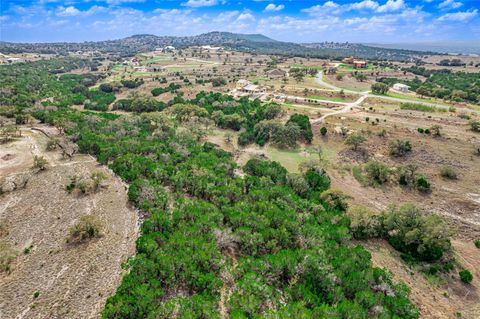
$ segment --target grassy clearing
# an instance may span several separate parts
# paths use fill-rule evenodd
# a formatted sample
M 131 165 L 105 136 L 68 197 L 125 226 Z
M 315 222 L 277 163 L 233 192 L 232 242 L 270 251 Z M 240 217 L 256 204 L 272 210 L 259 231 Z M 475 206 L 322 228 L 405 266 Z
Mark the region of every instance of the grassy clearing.
M 299 172 L 299 165 L 303 162 L 311 160 L 318 159 L 318 154 L 315 150 L 311 149 L 297 150 L 281 150 L 276 148 L 272 146 L 267 146 L 266 151 L 267 155 L 271 160 L 279 162 L 283 166 L 290 172 Z
M 312 69 L 322 70 L 323 69 L 322 66 L 312 66 L 300 64 L 292 64 L 291 66 L 292 68 L 296 68 L 305 69 L 305 68 Z
M 317 95 L 306 96 L 307 99 L 320 100 L 326 100 L 336 102 L 351 102 L 355 100 L 349 99 L 347 99 L 339 97 L 320 96 Z
M 141 62 L 142 65 L 146 65 L 153 64 L 160 62 L 167 61 L 171 61 L 172 59 L 172 57 L 170 56 L 155 56 L 157 57 L 150 58 L 145 60 Z
M 447 110 L 448 109 L 442 108 L 438 108 L 438 107 L 421 104 L 413 103 L 401 103 L 400 105 L 400 109 L 405 110 L 412 110 L 426 112 L 446 112 Z

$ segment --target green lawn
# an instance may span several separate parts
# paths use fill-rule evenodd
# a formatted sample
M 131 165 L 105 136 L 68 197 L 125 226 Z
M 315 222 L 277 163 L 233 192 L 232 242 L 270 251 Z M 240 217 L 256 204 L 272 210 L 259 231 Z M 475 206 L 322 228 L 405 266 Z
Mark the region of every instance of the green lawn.
M 309 66 L 301 64 L 293 64 L 292 63 L 291 68 L 298 68 L 302 69 L 306 68 L 309 69 L 313 69 L 322 70 L 323 69 L 322 66 Z
M 391 92 L 386 93 L 388 94 L 379 94 L 371 93 L 380 96 L 386 96 L 400 99 L 407 100 L 411 100 L 428 103 L 435 103 L 444 104 L 448 105 L 449 104 L 445 102 L 440 100 L 425 98 L 421 98 L 416 96 L 406 95 L 399 93 Z
M 154 64 L 160 62 L 167 61 L 171 61 L 172 59 L 172 57 L 171 56 L 167 56 L 161 55 L 163 56 L 158 56 L 141 61 L 141 64 L 144 65 Z
M 305 97 L 308 99 L 319 100 L 326 100 L 336 102 L 351 102 L 355 101 L 351 99 L 347 99 L 339 97 L 331 97 L 323 96 L 311 95 L 313 96 L 309 96 Z
M 313 149 L 306 149 L 305 151 L 299 150 L 281 150 L 276 148 L 272 146 L 266 146 L 266 152 L 268 156 L 271 160 L 279 162 L 283 166 L 290 172 L 299 172 L 298 167 L 300 163 L 305 162 L 309 160 L 318 159 L 318 154 L 315 153 Z

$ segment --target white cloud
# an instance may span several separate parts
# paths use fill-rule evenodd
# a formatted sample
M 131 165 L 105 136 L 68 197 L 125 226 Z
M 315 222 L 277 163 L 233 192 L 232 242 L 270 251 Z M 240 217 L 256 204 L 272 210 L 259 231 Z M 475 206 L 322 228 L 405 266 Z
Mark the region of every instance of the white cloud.
M 255 18 L 252 14 L 248 12 L 243 12 L 245 13 L 241 13 L 237 18 L 236 21 L 254 21 L 255 19 Z
M 378 2 L 370 0 L 366 0 L 359 2 L 356 3 L 352 3 L 349 5 L 349 9 L 354 10 L 374 10 L 378 8 L 379 6 Z
M 223 11 L 214 18 L 213 19 L 212 21 L 218 23 L 225 23 L 233 20 L 233 18 L 237 17 L 237 16 L 239 13 L 239 11 Z
M 118 5 L 124 3 L 142 3 L 146 1 L 144 0 L 103 0 L 107 3 L 113 5 Z
M 475 10 L 470 10 L 462 12 L 450 13 L 444 15 L 439 17 L 437 20 L 440 21 L 466 21 L 471 19 L 477 16 L 478 14 L 478 9 L 473 9 Z
M 217 4 L 217 0 L 187 0 L 189 1 L 183 4 L 184 6 L 193 7 L 204 7 L 213 6 Z
M 404 0 L 389 0 L 383 5 L 379 6 L 376 10 L 378 12 L 382 12 L 380 13 L 387 12 L 391 12 L 400 10 L 406 8 Z
M 456 9 L 462 6 L 463 4 L 462 2 L 458 2 L 454 0 L 445 0 L 439 4 L 438 7 L 438 8 L 443 9 Z
M 339 13 L 338 9 L 342 8 L 341 7 L 340 5 L 332 1 L 328 1 L 321 5 L 317 5 L 307 8 L 300 10 L 303 12 L 307 13 L 311 15 L 316 15 L 328 13 Z
M 82 12 L 73 6 L 71 6 L 65 7 L 61 6 L 57 8 L 57 15 L 60 16 L 76 16 L 80 14 Z
M 269 4 L 265 7 L 265 11 L 276 11 L 276 12 L 280 11 L 286 7 L 282 4 L 278 5 L 273 4 L 275 3 L 271 3 Z
M 362 23 L 364 23 L 368 22 L 368 18 L 364 18 L 356 17 L 355 18 L 351 18 L 347 19 L 344 20 L 344 24 L 348 26 L 357 24 Z
M 106 11 L 107 8 L 105 7 L 95 5 L 88 9 L 89 10 L 82 11 L 73 6 L 64 7 L 62 6 L 57 7 L 57 11 L 56 12 L 57 16 L 64 17 L 69 17 L 78 16 L 82 15 L 87 16 L 95 14 Z
M 362 1 L 345 4 L 341 5 L 336 3 L 332 1 L 328 1 L 321 5 L 316 5 L 309 8 L 303 9 L 302 11 L 310 14 L 311 15 L 319 15 L 327 13 L 332 13 L 337 14 L 342 12 L 353 11 L 375 11 L 381 13 L 391 12 L 400 10 L 406 8 L 405 0 L 388 0 L 385 4 L 381 5 L 376 1 L 372 0 L 362 0 Z

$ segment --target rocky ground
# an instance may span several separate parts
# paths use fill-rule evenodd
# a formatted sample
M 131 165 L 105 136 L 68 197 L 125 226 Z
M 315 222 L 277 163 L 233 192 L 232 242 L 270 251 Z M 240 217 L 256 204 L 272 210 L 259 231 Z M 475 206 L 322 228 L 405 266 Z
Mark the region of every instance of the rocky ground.
M 0 272 L 0 318 L 97 318 L 104 306 L 107 297 L 113 294 L 121 279 L 122 273 L 121 264 L 135 253 L 135 242 L 138 232 L 138 214 L 128 205 L 125 185 L 106 168 L 99 165 L 92 157 L 84 155 L 76 155 L 70 160 L 63 159 L 59 150 L 45 152 L 47 138 L 42 133 L 23 127 L 23 137 L 7 144 L 0 145 L 0 179 L 15 180 L 15 176 L 26 175 L 28 179 L 25 188 L 11 189 L 0 197 L 0 222 L 2 229 L 0 240 L 16 253 L 8 272 Z M 89 214 L 95 214 L 102 223 L 101 237 L 79 244 L 67 243 L 70 228 L 78 221 L 80 217 Z M 73 174 L 88 176 L 94 170 L 102 170 L 107 176 L 101 189 L 92 194 L 86 195 L 66 192 L 65 188 Z M 33 155 L 43 155 L 48 161 L 48 168 L 44 171 L 36 172 L 32 171 Z M 44 127 L 55 135 L 55 130 Z

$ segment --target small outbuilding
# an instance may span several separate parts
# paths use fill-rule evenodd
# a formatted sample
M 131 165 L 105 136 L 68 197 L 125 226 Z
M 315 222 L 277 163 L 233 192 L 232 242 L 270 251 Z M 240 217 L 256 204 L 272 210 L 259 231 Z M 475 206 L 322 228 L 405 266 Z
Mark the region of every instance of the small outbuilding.
M 281 69 L 274 69 L 267 71 L 266 74 L 268 78 L 273 79 L 279 78 L 283 78 L 287 76 L 287 72 Z
M 393 85 L 393 89 L 397 91 L 404 92 L 408 92 L 410 87 L 410 86 L 400 83 L 397 83 Z

